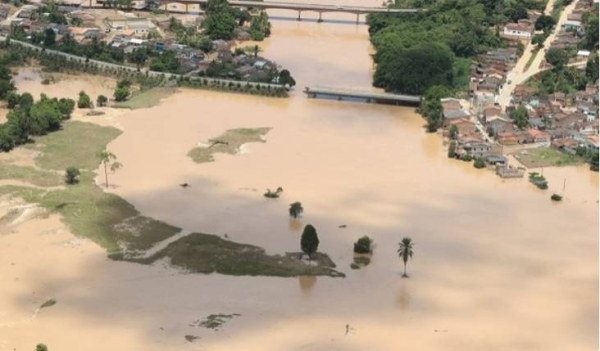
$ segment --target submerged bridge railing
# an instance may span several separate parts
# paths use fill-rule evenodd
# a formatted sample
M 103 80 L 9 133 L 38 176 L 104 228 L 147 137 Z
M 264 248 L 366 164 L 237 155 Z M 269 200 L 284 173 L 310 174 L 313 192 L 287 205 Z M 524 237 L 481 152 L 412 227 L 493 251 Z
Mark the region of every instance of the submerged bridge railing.
M 315 98 L 319 95 L 333 97 L 343 101 L 344 98 L 355 99 L 361 99 L 367 102 L 371 102 L 392 103 L 398 105 L 420 105 L 422 97 L 420 96 L 385 93 L 366 91 L 355 90 L 340 88 L 317 86 L 312 87 L 305 87 L 304 92 L 310 98 Z

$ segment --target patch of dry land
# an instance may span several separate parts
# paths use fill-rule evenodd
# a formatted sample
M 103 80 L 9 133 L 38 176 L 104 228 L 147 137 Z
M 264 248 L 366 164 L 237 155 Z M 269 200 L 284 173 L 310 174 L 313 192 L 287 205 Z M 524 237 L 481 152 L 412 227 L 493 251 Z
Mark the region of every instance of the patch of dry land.
M 243 147 L 248 143 L 265 142 L 264 136 L 269 132 L 270 128 L 239 128 L 228 130 L 218 137 L 214 138 L 208 140 L 208 143 L 200 143 L 187 154 L 196 163 L 210 162 L 214 161 L 213 154 L 220 153 L 229 154 L 233 155 L 242 151 Z
M 134 110 L 103 108 L 104 116 L 87 116 L 78 109 L 62 130 L 36 139 L 34 144 L 0 157 L 0 351 L 33 350 L 38 342 L 59 351 L 183 351 L 380 350 L 526 350 L 598 350 L 598 176 L 585 165 L 543 168 L 550 189 L 537 190 L 525 179 L 504 180 L 468 164 L 449 162 L 439 137 L 423 132 L 423 120 L 410 108 L 304 98 L 299 89 L 287 99 L 281 99 L 182 89 L 154 107 Z M 273 36 L 264 43 L 264 55 L 289 68 L 300 86 L 323 85 L 371 89 L 372 69 L 367 27 L 315 21 L 309 21 L 274 21 Z M 187 154 L 198 141 L 221 139 L 240 127 L 255 131 L 266 126 L 271 128 L 250 140 L 232 139 L 231 148 L 205 157 L 215 160 L 199 165 Z M 311 262 L 299 258 L 301 231 L 309 223 L 318 230 L 320 254 Z M 354 270 L 353 242 L 367 234 L 376 243 L 369 264 Z M 124 166 L 108 176 L 108 189 L 96 153 L 107 148 Z M 403 264 L 396 251 L 403 236 L 414 240 L 414 258 L 407 263 L 408 279 L 402 278 Z M 68 165 L 82 169 L 79 185 L 65 185 L 61 176 Z M 297 220 L 288 217 L 289 204 L 300 200 L 305 211 Z M 276 185 L 285 189 L 276 200 L 263 197 L 262 190 Z M 324 14 L 324 18 L 355 23 L 354 14 Z M 61 80 L 75 94 L 89 83 Z M 375 0 L 344 0 L 344 4 L 380 6 Z M 37 82 L 18 83 L 19 89 L 42 89 Z M 550 202 L 552 192 L 565 195 L 561 203 Z M 271 11 L 274 16 L 290 16 L 288 12 Z

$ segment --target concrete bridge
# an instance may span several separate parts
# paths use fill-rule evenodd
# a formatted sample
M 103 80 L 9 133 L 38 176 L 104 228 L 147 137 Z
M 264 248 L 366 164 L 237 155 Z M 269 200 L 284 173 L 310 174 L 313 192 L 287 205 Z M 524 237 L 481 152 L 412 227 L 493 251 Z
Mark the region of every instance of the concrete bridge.
M 367 100 L 365 102 L 373 102 L 392 103 L 396 105 L 419 105 L 421 102 L 421 96 L 407 95 L 363 91 L 338 88 L 316 86 L 314 87 L 305 87 L 304 92 L 309 97 L 315 98 L 319 95 L 334 97 L 339 100 L 343 100 L 343 98 L 350 98 Z
M 328 12 L 336 12 L 356 14 L 356 23 L 358 24 L 360 15 L 376 13 L 416 13 L 423 10 L 417 9 L 391 9 L 384 7 L 367 7 L 340 5 L 316 4 L 307 4 L 267 1 L 251 1 L 229 0 L 230 5 L 236 7 L 243 7 L 261 9 L 280 9 L 297 11 L 298 15 L 297 20 L 301 21 L 301 16 L 302 12 L 315 12 L 319 14 L 318 22 L 322 22 L 322 14 Z M 206 6 L 208 0 L 161 0 L 161 4 L 166 12 L 168 9 L 168 5 L 174 3 L 184 4 L 187 12 L 189 5 L 198 5 L 201 9 Z

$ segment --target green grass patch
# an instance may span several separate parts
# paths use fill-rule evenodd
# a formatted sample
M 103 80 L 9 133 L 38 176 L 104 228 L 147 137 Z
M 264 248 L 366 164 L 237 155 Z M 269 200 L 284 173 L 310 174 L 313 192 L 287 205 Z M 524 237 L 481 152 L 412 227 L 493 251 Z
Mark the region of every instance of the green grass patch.
M 527 71 L 530 67 L 534 61 L 536 57 L 540 50 L 537 48 L 536 47 L 533 51 L 533 52 L 526 64 L 524 70 Z
M 236 312 L 232 314 L 212 314 L 208 316 L 203 320 L 198 320 L 191 324 L 194 326 L 197 326 L 209 329 L 217 330 L 224 324 L 228 321 L 235 317 L 242 316 Z
M 175 88 L 158 87 L 146 90 L 135 93 L 126 101 L 120 102 L 116 102 L 113 106 L 117 108 L 126 108 L 131 109 L 150 108 L 156 106 L 164 99 L 170 96 L 178 90 Z
M 267 255 L 263 249 L 256 246 L 228 241 L 214 235 L 194 233 L 170 244 L 164 249 L 149 258 L 141 259 L 130 259 L 130 261 L 142 263 L 151 263 L 164 258 L 168 258 L 172 265 L 180 267 L 190 272 L 210 274 L 215 272 L 221 274 L 241 276 L 269 276 L 292 277 L 306 275 L 325 275 L 335 277 L 344 277 L 344 274 L 335 270 L 335 264 L 325 253 L 315 253 L 313 261 L 317 264 L 310 265 L 300 259 L 301 255 L 297 253 L 287 253 L 283 256 L 279 255 Z
M 0 179 L 12 179 L 32 184 L 33 185 L 43 187 L 47 187 L 64 185 L 64 175 L 56 172 L 43 170 L 27 166 L 20 166 L 3 163 L 0 162 Z
M 236 154 L 241 146 L 246 143 L 257 142 L 265 142 L 263 136 L 269 132 L 271 128 L 241 128 L 228 130 L 223 134 L 218 137 L 209 140 L 209 146 L 205 147 L 196 147 L 189 152 L 188 155 L 196 163 L 210 162 L 214 161 L 213 154 L 217 153 Z
M 55 299 L 50 299 L 46 301 L 39 307 L 41 308 L 39 309 L 53 306 L 57 303 Z
M 562 152 L 558 150 L 550 148 L 542 147 L 543 148 L 530 149 L 524 150 L 516 154 L 516 158 L 525 166 L 529 168 L 533 168 L 557 166 L 567 166 L 580 164 L 584 162 L 580 157 Z
M 110 253 L 125 251 L 126 252 L 149 249 L 155 244 L 177 233 L 179 229 L 165 223 L 143 216 L 130 204 L 116 195 L 103 192 L 93 181 L 94 173 L 84 171 L 81 175 L 79 184 L 66 187 L 64 190 L 49 191 L 24 187 L 12 186 L 0 187 L 0 194 L 11 194 L 19 197 L 30 203 L 36 203 L 50 212 L 60 214 L 63 220 L 75 235 L 88 238 L 105 248 Z
M 35 137 L 35 143 L 26 146 L 41 151 L 35 161 L 41 168 L 64 171 L 68 167 L 73 166 L 83 170 L 92 170 L 98 168 L 100 161 L 97 155 L 105 149 L 107 144 L 121 134 L 121 131 L 112 127 L 103 127 L 90 123 L 75 121 L 70 121 L 63 124 L 63 129 L 40 137 Z

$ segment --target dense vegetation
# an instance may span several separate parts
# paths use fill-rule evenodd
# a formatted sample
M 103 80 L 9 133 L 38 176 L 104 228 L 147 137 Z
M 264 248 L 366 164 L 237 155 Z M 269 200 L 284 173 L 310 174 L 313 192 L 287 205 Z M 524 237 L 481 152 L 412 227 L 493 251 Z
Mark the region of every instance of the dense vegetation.
M 246 21 L 251 21 L 249 33 L 252 40 L 260 41 L 270 35 L 270 25 L 267 14 L 263 11 L 253 19 L 248 11 L 232 7 L 226 0 L 209 0 L 207 4 L 206 11 L 207 18 L 202 25 L 205 29 L 204 33 L 214 40 L 218 39 L 229 40 L 234 39 L 237 33 L 238 26 L 243 27 Z
M 374 85 L 393 92 L 421 95 L 431 86 L 440 85 L 453 90 L 464 90 L 468 81 L 469 59 L 478 53 L 505 45 L 499 35 L 501 25 L 507 22 L 527 18 L 527 9 L 542 10 L 545 6 L 543 1 L 528 0 L 524 1 L 508 0 L 502 1 L 488 0 L 397 0 L 392 8 L 423 8 L 429 10 L 416 14 L 375 14 L 368 17 L 369 30 L 372 42 L 376 49 L 374 60 L 377 66 L 374 78 Z M 539 24 L 548 27 L 549 23 L 544 22 Z
M 6 100 L 7 106 L 10 110 L 7 115 L 7 121 L 0 125 L 0 151 L 9 151 L 18 145 L 29 142 L 32 136 L 45 135 L 43 134 L 60 129 L 62 121 L 69 118 L 75 107 L 75 101 L 71 99 L 66 99 L 48 98 L 44 93 L 36 103 L 33 97 L 30 93 L 17 94 L 9 67 L 18 64 L 22 63 L 20 55 L 13 53 L 10 53 L 0 56 L 0 100 Z

